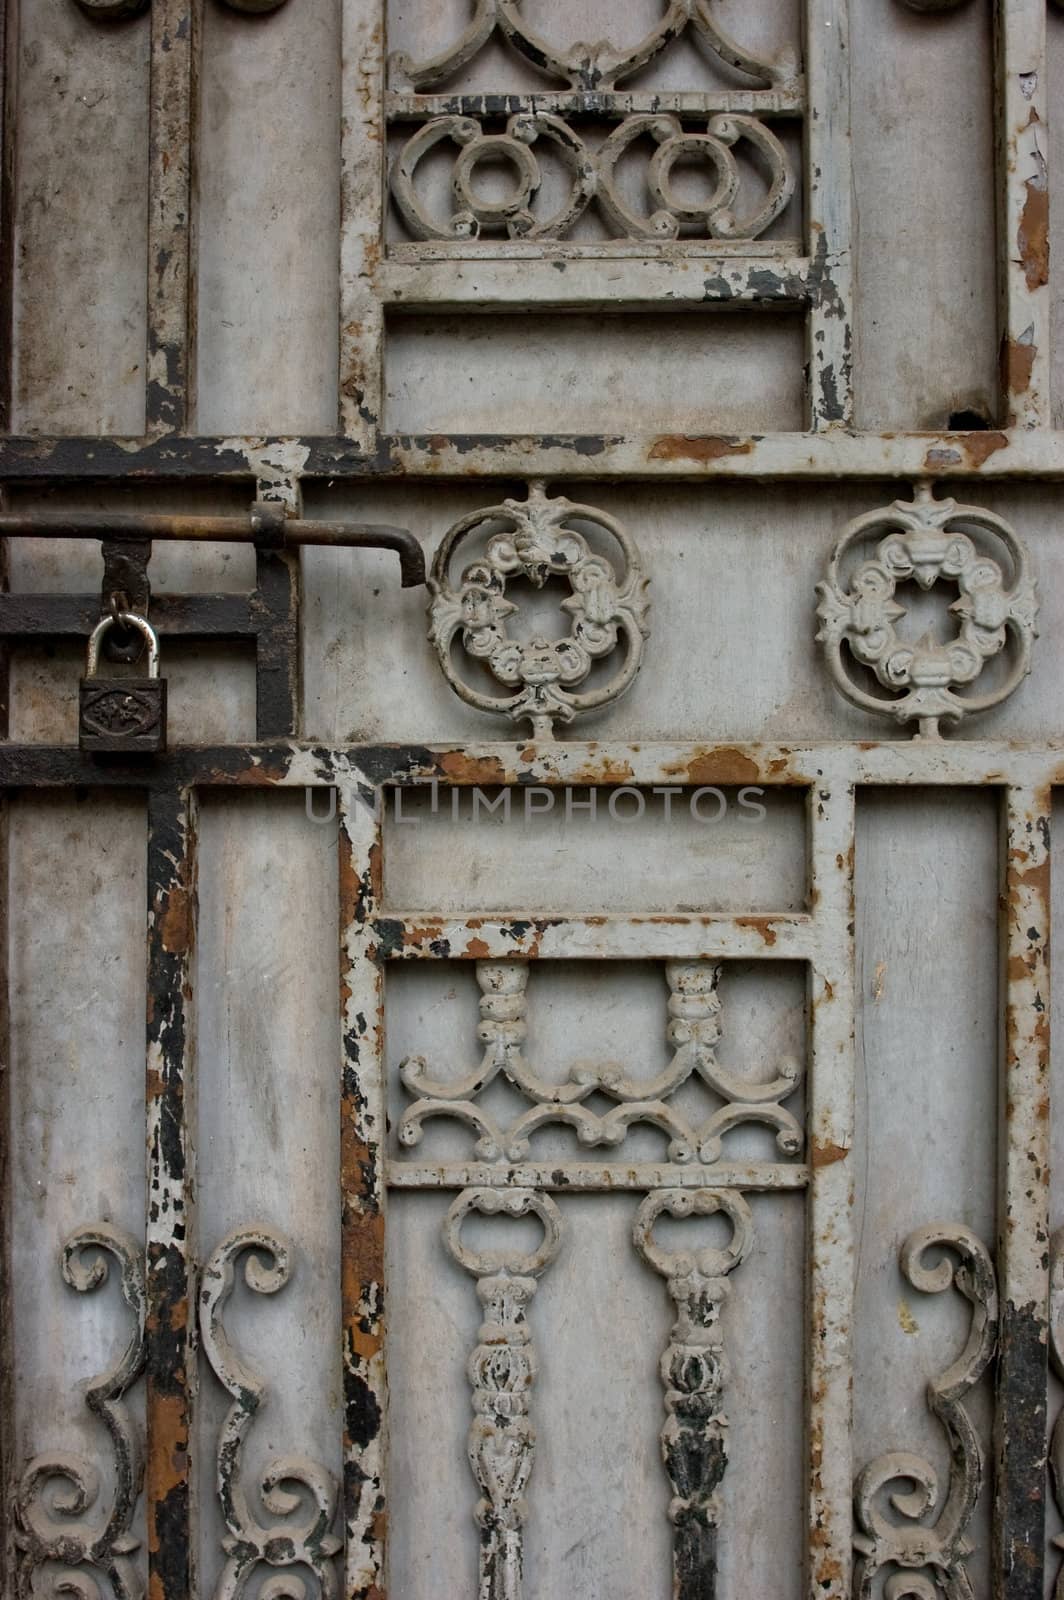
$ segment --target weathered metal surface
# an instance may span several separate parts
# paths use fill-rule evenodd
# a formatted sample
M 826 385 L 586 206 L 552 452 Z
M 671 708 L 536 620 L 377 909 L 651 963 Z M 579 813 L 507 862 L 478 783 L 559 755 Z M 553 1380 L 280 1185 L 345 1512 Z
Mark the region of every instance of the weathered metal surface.
M 295 480 L 405 478 L 447 479 L 540 477 L 576 481 L 596 479 L 746 479 L 758 481 L 885 479 L 903 480 L 1016 479 L 1059 482 L 1064 470 L 1056 438 L 1047 431 L 1000 428 L 902 432 L 882 435 L 838 429 L 816 436 L 799 432 L 688 432 L 610 433 L 573 431 L 553 433 L 381 433 L 370 450 L 348 440 L 322 436 L 227 438 L 168 435 L 164 445 L 148 439 L 34 435 L 0 437 L 0 478 L 15 483 L 43 480 L 100 482 L 232 479 L 253 484 L 270 456 L 298 462 L 291 475 Z
M 339 917 L 341 1064 L 340 1202 L 341 1218 L 341 1300 L 344 1426 L 345 1593 L 353 1600 L 384 1600 L 387 1592 L 386 1547 L 387 1392 L 385 1326 L 384 1238 L 387 1188 L 382 1159 L 386 1119 L 383 1073 L 383 971 L 373 943 L 371 918 L 382 888 L 380 842 L 359 778 L 338 787 Z
M 402 1511 L 405 1540 L 433 1537 L 428 1580 L 420 1551 L 392 1551 L 393 1593 L 481 1592 L 598 1594 L 665 1583 L 670 1485 L 675 1595 L 849 1596 L 853 1590 L 853 1401 L 878 1389 L 874 1342 L 856 1340 L 866 1214 L 882 1236 L 927 1187 L 965 1261 L 953 1280 L 975 1307 L 967 1354 L 928 1390 L 956 1458 L 942 1508 L 929 1505 L 943 1462 L 886 1361 L 875 1417 L 906 1407 L 908 1454 L 877 1463 L 876 1484 L 906 1480 L 889 1526 L 858 1487 L 857 1590 L 1042 1593 L 1048 1269 L 1047 813 L 1064 761 L 1055 709 L 1060 623 L 1052 496 L 1064 458 L 1050 430 L 1045 22 L 1038 0 L 995 7 L 998 173 L 978 143 L 990 7 L 935 18 L 808 0 L 799 64 L 793 8 L 671 5 L 639 16 L 586 0 L 566 35 L 560 11 L 488 0 L 419 20 L 412 6 L 343 0 L 339 135 L 328 133 L 333 79 L 314 69 L 335 42 L 323 7 L 251 24 L 164 0 L 140 23 L 99 31 L 64 0 L 54 54 L 18 52 L 49 127 L 28 103 L 5 123 L 0 312 L 18 300 L 16 433 L 0 437 L 0 479 L 27 484 L 0 535 L 110 538 L 103 589 L 144 605 L 163 639 L 255 645 L 256 743 L 215 743 L 205 700 L 184 710 L 190 739 L 151 763 L 94 761 L 57 737 L 47 703 L 26 720 L 50 742 L 0 746 L 5 789 L 104 790 L 99 809 L 148 802 L 147 1564 L 150 1600 L 300 1587 L 384 1600 L 387 1514 L 411 1479 L 409 1440 L 389 1472 L 387 1339 L 409 1351 L 412 1271 L 432 1340 L 403 1378 L 438 1390 L 429 1455 L 460 1500 L 450 1520 Z M 984 787 L 1004 792 L 1002 1145 L 993 1535 L 980 1486 L 989 1397 L 977 1383 L 995 1340 L 985 1064 L 956 973 L 996 910 L 966 823 L 923 865 L 924 896 L 880 861 L 878 917 L 955 981 L 897 1021 L 897 1048 L 959 1072 L 907 1070 L 873 1053 L 876 1118 L 860 1124 L 866 1017 L 890 977 L 854 987 L 855 851 L 862 810 L 894 792 L 874 837 L 976 804 Z M 97 77 L 115 129 L 149 107 L 146 373 L 128 350 L 143 340 L 125 261 L 108 288 L 55 247 L 65 228 L 41 171 L 79 201 L 81 253 L 102 261 L 90 110 Z M 338 867 L 341 1005 L 335 1107 L 315 1075 L 335 1046 L 276 1019 L 308 965 L 308 918 L 334 928 L 311 857 L 243 839 L 236 814 L 281 803 Z M 408 1216 L 459 1195 L 449 1246 L 477 1279 L 488 1314 L 472 1367 L 481 1549 L 470 1550 L 461 1369 L 448 1370 L 447 1318 L 464 1357 L 472 1328 L 436 1235 L 384 1309 L 388 1190 Z M 48 570 L 40 545 L 30 592 L 0 596 L 0 633 L 24 649 L 86 638 L 101 615 L 90 574 Z M 813 587 L 841 530 L 855 542 L 915 487 L 917 527 L 824 596 L 832 660 L 815 651 Z M 520 1230 L 524 1211 L 566 1220 L 566 1246 L 536 1292 L 539 1439 L 532 1495 L 526 1307 L 536 1280 L 524 1242 L 483 1249 L 481 1227 Z M 230 590 L 193 547 L 152 595 L 132 545 L 124 584 L 114 538 L 254 542 L 255 582 Z M 193 974 L 198 794 L 228 788 L 230 862 L 211 884 L 213 942 Z M 351 542 L 399 551 L 404 585 L 422 581 L 421 546 L 438 549 L 435 656 L 381 558 L 361 557 L 355 574 L 296 546 Z M 395 1057 L 383 1032 L 390 983 L 472 995 L 463 1026 L 430 1026 Z M 488 661 L 533 727 L 528 742 L 479 743 L 473 711 L 499 708 L 480 678 L 452 697 L 445 682 Z M 319 93 L 322 113 L 263 118 L 243 62 L 256 50 Z M 670 1285 L 676 1328 L 652 1275 L 595 1257 L 588 1217 L 637 1212 L 637 1246 Z M 210 1240 L 197 1361 L 193 1147 L 228 1119 L 210 1166 Z M 581 657 L 564 677 L 535 586 L 565 571 Z M 856 658 L 920 725 L 916 741 L 876 742 Z M 579 1472 L 601 1366 L 626 1403 L 623 1433 Z M 286 252 L 298 215 L 323 284 L 339 245 L 339 334 Z M 892 113 L 860 90 L 888 28 L 929 52 L 873 65 L 907 82 Z M 317 1294 L 260 1359 L 269 1306 L 306 1237 L 298 1279 Z M 759 851 L 726 828 L 690 844 L 714 806 L 771 798 Z M 994 184 L 1001 300 L 997 327 L 983 314 L 980 197 Z M 37 1450 L 24 1401 L 0 1394 L 6 1483 Z M 957 639 L 939 636 L 909 578 L 959 584 Z M 568 1066 L 547 996 L 560 983 L 594 1050 Z M 454 543 L 483 528 L 493 549 L 480 579 L 443 572 Z M 798 1051 L 746 1048 L 780 990 Z M 987 484 L 946 532 L 933 486 L 953 478 Z M 19 1195 L 17 1301 L 46 1208 Z M 649 1036 L 620 1037 L 608 986 L 627 978 Z M 338 1252 L 340 1335 L 333 1377 L 312 1332 L 337 1320 L 326 1290 Z M 990 738 L 938 740 L 938 722 L 983 706 Z M 786 1239 L 789 1299 L 757 1277 L 763 1252 Z M 212 1060 L 196 1069 L 193 983 L 212 1012 Z M 743 1513 L 753 1461 L 764 1471 L 774 1527 Z M 927 1127 L 974 1151 L 962 1181 L 952 1145 L 921 1170 Z M 703 1241 L 712 1201 L 740 1230 L 731 1253 Z M 306 1409 L 307 1439 L 263 1462 L 268 1435 L 288 1438 L 293 1406 Z M 203 489 L 258 496 L 250 518 L 221 516 Z M 598 832 L 591 866 L 560 884 L 584 825 Z M 599 739 L 556 743 L 552 724 L 577 709 Z M 81 1195 L 93 1151 L 70 1175 L 40 1161 L 48 1185 Z M 418 894 L 398 895 L 400 849 L 423 854 Z M 81 1102 L 90 1072 L 68 1087 L 61 1053 L 34 1070 Z M 625 527 L 639 532 L 620 575 L 600 547 Z M 860 127 L 864 192 L 850 196 L 851 108 Z M 979 340 L 1002 352 L 998 401 L 983 382 Z M 128 1548 L 113 1588 L 141 1592 L 141 1551 Z M 664 1348 L 666 1473 L 653 1478 Z M 86 502 L 83 521 L 44 499 L 65 482 Z M 31 21 L 20 44 L 48 38 L 43 0 L 23 0 Z M 640 1530 L 610 1541 L 595 1495 Z M 597 1334 L 575 1313 L 574 1272 L 586 1276 Z M 945 1288 L 951 1271 L 925 1268 L 910 1248 L 916 1288 Z M 238 260 L 229 247 L 259 205 L 263 230 Z M 752 1237 L 758 1241 L 722 1315 L 725 1278 Z M 322 1189 L 338 1191 L 338 1243 L 321 1224 Z M 655 645 L 644 652 L 646 574 L 655 579 Z M 545 331 L 550 369 L 520 330 L 531 312 Z M 1033 568 L 1042 579 L 1043 641 L 1034 654 Z M 232 1195 L 272 1223 L 233 1228 Z M 711 423 L 737 393 L 754 420 Z M 892 1308 L 903 1339 L 920 1331 L 904 1297 Z M 855 429 L 854 417 L 891 415 L 896 433 Z M 508 843 L 513 894 L 489 880 Z M 959 69 L 928 94 L 950 40 Z M 742 971 L 746 1017 L 719 987 Z M 138 232 L 129 217 L 114 226 L 116 257 Z M 528 612 L 506 629 L 506 583 Z M 463 838 L 464 806 L 494 834 Z M 226 1006 L 255 980 L 262 1005 Z M 195 358 L 197 307 L 213 348 Z M 770 1359 L 772 1322 L 793 1366 Z M 861 328 L 879 353 L 861 376 Z M 608 682 L 618 632 L 630 658 Z M 388 65 L 387 23 L 408 48 Z M 250 177 L 230 216 L 225 183 Z M 878 1309 L 893 1283 L 876 1258 Z M 243 1165 L 250 1128 L 266 1157 Z
M 147 1048 L 145 1099 L 147 1157 L 146 1276 L 147 1460 L 145 1482 L 148 1537 L 148 1600 L 179 1600 L 195 1591 L 195 1559 L 191 1533 L 193 1516 L 192 1435 L 195 1382 L 195 1171 L 192 1112 L 195 1037 L 192 1010 L 197 902 L 196 855 L 196 795 L 180 788 L 148 799 Z
M 1009 426 L 1032 430 L 1050 426 L 1049 395 L 1049 192 L 1047 122 L 1048 96 L 1048 65 L 1046 53 L 1046 7 L 1041 0 L 1023 0 L 1019 3 L 996 8 L 997 134 L 1001 215 L 999 226 L 1001 317 L 1001 395 L 1003 418 Z
M 1046 1479 L 1046 1398 L 1049 1308 L 1049 1041 L 1050 791 L 1044 787 L 1010 787 L 1005 793 L 1002 944 L 1005 967 L 1002 1078 L 1002 1144 L 1004 1166 L 999 1224 L 998 1267 L 1001 1301 L 1001 1337 L 998 1374 L 996 1433 L 997 1465 L 996 1582 L 1002 1595 L 1032 1597 L 1043 1594 Z
M 148 433 L 185 432 L 195 412 L 192 389 L 194 312 L 193 307 L 193 172 L 200 15 L 198 0 L 153 0 L 150 15 L 149 126 L 146 399 L 146 426 Z

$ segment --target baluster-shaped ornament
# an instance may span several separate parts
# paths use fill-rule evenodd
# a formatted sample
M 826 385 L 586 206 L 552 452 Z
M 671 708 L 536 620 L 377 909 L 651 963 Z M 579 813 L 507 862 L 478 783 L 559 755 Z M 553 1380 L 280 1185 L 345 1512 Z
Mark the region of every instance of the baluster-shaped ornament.
M 662 1456 L 673 1491 L 668 1513 L 673 1526 L 673 1600 L 713 1600 L 716 1590 L 720 1512 L 718 1491 L 728 1463 L 725 1390 L 728 1373 L 721 1313 L 728 1291 L 727 1278 L 749 1252 L 754 1238 L 751 1212 L 741 1193 L 723 1190 L 662 1190 L 648 1196 L 639 1207 L 633 1227 L 634 1244 L 646 1263 L 665 1278 L 678 1315 L 660 1364 L 667 1417 L 661 1433 Z M 652 1240 L 653 1225 L 662 1212 L 677 1218 L 712 1215 L 723 1212 L 733 1226 L 727 1247 L 680 1251 L 664 1250 Z
M 444 1242 L 453 1259 L 475 1277 L 484 1318 L 468 1366 L 475 1415 L 468 1438 L 468 1458 L 481 1495 L 475 1510 L 481 1540 L 478 1600 L 522 1600 L 523 1528 L 527 1515 L 525 1496 L 534 1461 L 535 1431 L 529 1417 L 529 1394 L 538 1367 L 526 1315 L 540 1277 L 559 1252 L 562 1223 L 558 1209 L 549 1197 L 526 1190 L 465 1190 L 451 1205 L 444 1223 Z M 460 1240 L 464 1219 L 472 1212 L 487 1215 L 536 1216 L 543 1225 L 544 1236 L 539 1248 L 530 1253 L 507 1250 L 473 1250 Z

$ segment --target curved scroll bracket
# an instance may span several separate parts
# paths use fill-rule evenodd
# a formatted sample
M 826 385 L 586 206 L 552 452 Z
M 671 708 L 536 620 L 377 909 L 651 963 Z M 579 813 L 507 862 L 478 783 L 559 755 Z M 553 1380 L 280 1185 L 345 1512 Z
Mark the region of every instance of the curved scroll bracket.
M 145 1586 L 133 1558 L 140 1545 L 131 1528 L 143 1477 L 143 1440 L 123 1399 L 144 1367 L 146 1301 L 143 1252 L 131 1236 L 107 1224 L 100 1223 L 75 1230 L 62 1245 L 60 1264 L 65 1282 L 79 1293 L 92 1293 L 108 1279 L 109 1258 L 120 1267 L 123 1298 L 135 1321 L 126 1349 L 114 1366 L 84 1386 L 85 1403 L 110 1434 L 114 1465 L 114 1492 L 110 1507 L 96 1517 L 102 1478 L 96 1466 L 75 1453 L 43 1453 L 31 1459 L 24 1471 L 14 1496 L 15 1541 L 19 1554 L 19 1594 L 34 1593 L 34 1574 L 47 1563 L 59 1564 L 52 1590 L 83 1595 L 89 1600 L 98 1600 L 97 1574 L 108 1579 L 117 1600 L 141 1600 Z
M 927 1403 L 946 1433 L 950 1449 L 950 1479 L 946 1494 L 930 1526 L 923 1520 L 939 1503 L 938 1476 L 926 1459 L 903 1451 L 889 1451 L 869 1463 L 857 1477 L 853 1494 L 858 1531 L 853 1542 L 858 1553 L 854 1593 L 857 1600 L 870 1600 L 884 1567 L 902 1569 L 894 1581 L 896 1595 L 947 1594 L 961 1596 L 971 1593 L 965 1560 L 972 1548 L 966 1533 L 986 1474 L 983 1448 L 963 1402 L 985 1372 L 996 1350 L 999 1319 L 995 1271 L 987 1249 L 968 1228 L 935 1222 L 908 1236 L 899 1256 L 902 1271 L 916 1289 L 931 1295 L 954 1287 L 971 1305 L 969 1332 L 963 1351 L 941 1376 L 928 1382 Z M 956 1264 L 947 1253 L 929 1264 L 931 1252 L 949 1252 L 958 1258 Z
M 342 1541 L 331 1532 L 337 1512 L 337 1482 L 325 1467 L 300 1455 L 269 1460 L 259 1486 L 260 1502 L 271 1520 L 262 1519 L 253 1508 L 243 1484 L 243 1450 L 249 1427 L 267 1399 L 267 1386 L 231 1344 L 222 1316 L 235 1284 L 237 1265 L 242 1257 L 245 1283 L 256 1294 L 271 1295 L 283 1289 L 292 1275 L 289 1245 L 277 1234 L 260 1226 L 235 1229 L 221 1241 L 204 1268 L 200 1293 L 200 1329 L 203 1348 L 214 1374 L 233 1399 L 219 1437 L 216 1478 L 218 1497 L 227 1532 L 223 1542 L 227 1557 L 215 1600 L 238 1600 L 260 1562 L 285 1570 L 285 1575 L 268 1580 L 278 1600 L 305 1588 L 297 1570 L 305 1567 L 314 1575 L 320 1600 L 337 1600 L 339 1588 L 334 1558 Z

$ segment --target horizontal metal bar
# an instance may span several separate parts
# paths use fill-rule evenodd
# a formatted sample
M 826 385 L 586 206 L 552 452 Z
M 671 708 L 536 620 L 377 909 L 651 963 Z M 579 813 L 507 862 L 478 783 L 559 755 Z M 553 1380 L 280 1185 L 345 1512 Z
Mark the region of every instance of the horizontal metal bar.
M 223 438 L 208 436 L 142 438 L 91 436 L 8 436 L 0 439 L 0 481 L 72 481 L 256 480 L 269 459 L 300 460 L 297 479 L 403 477 L 449 478 L 554 476 L 575 479 L 746 479 L 770 481 L 897 478 L 909 482 L 925 479 L 1064 479 L 1064 435 L 1048 430 L 981 430 L 969 432 L 857 433 L 837 427 L 820 433 L 784 432 L 761 435 L 681 432 L 640 435 L 578 434 L 382 434 L 375 451 L 360 450 L 354 441 L 332 436 Z
M 623 262 L 652 269 L 670 268 L 684 262 L 742 262 L 746 260 L 786 260 L 802 252 L 787 239 L 709 239 L 681 238 L 648 248 L 647 241 L 619 238 L 593 240 L 504 238 L 484 236 L 473 241 L 462 239 L 397 240 L 388 242 L 386 259 L 391 262 L 445 261 L 478 264 L 499 261 L 522 261 L 532 266 L 542 262 L 592 261 L 599 264 Z
M 189 595 L 153 595 L 150 604 L 150 623 L 160 635 L 171 637 L 233 639 L 256 637 L 259 628 L 246 593 Z M 85 595 L 0 593 L 0 636 L 11 638 L 44 635 L 55 638 L 86 638 L 101 618 L 101 595 Z
M 289 519 L 279 504 L 253 507 L 246 516 L 222 515 L 207 516 L 116 512 L 49 512 L 0 513 L 0 536 L 24 536 L 50 538 L 85 538 L 247 543 L 275 551 L 306 545 L 385 548 L 398 552 L 404 588 L 425 583 L 424 554 L 415 536 L 407 529 L 384 525 Z
M 378 916 L 374 924 L 378 954 L 381 959 L 494 960 L 507 958 L 624 960 L 637 959 L 701 960 L 722 958 L 807 960 L 814 956 L 814 920 L 806 914 L 734 914 L 679 915 L 675 914 L 559 916 L 439 917 L 426 912 Z
M 733 1188 L 758 1191 L 804 1189 L 809 1183 L 809 1167 L 802 1163 L 730 1163 L 681 1165 L 677 1164 L 627 1164 L 615 1161 L 597 1163 L 560 1161 L 521 1165 L 449 1162 L 435 1165 L 392 1159 L 386 1163 L 386 1186 L 405 1189 L 478 1187 L 550 1189 L 595 1192 L 630 1189 L 640 1191 L 665 1188 Z
M 379 288 L 384 302 L 411 310 L 431 308 L 489 312 L 527 308 L 614 309 L 621 300 L 626 311 L 736 304 L 770 306 L 803 304 L 814 293 L 808 258 L 783 252 L 765 257 L 682 256 L 674 260 L 552 256 L 545 259 L 389 259 L 380 267 Z
M 441 115 L 481 116 L 546 113 L 572 118 L 584 116 L 607 119 L 635 114 L 671 114 L 698 117 L 719 114 L 747 114 L 762 117 L 802 117 L 805 97 L 801 88 L 697 91 L 652 90 L 638 91 L 613 90 L 600 93 L 567 90 L 508 93 L 421 94 L 413 92 L 388 91 L 383 99 L 387 121 L 419 121 Z
M 149 790 L 179 786 L 325 788 L 343 783 L 356 784 L 368 805 L 378 804 L 380 787 L 416 784 L 529 784 L 615 787 L 643 785 L 805 787 L 814 789 L 827 772 L 860 786 L 1064 786 L 1064 742 L 1018 747 L 1000 742 L 914 741 L 809 744 L 805 746 L 681 744 L 481 744 L 462 747 L 415 745 L 323 745 L 302 741 L 178 747 L 152 759 L 94 758 L 71 746 L 0 744 L 0 787 L 124 786 Z

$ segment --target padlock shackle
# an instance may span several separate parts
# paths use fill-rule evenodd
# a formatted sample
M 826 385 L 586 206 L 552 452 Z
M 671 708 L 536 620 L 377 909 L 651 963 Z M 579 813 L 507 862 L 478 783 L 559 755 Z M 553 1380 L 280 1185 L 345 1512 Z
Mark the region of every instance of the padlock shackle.
M 97 674 L 101 641 L 115 624 L 131 627 L 141 634 L 147 645 L 147 677 L 156 679 L 159 674 L 160 657 L 158 636 L 145 618 L 128 611 L 120 611 L 102 617 L 88 638 L 86 664 L 86 678 L 94 678 Z

